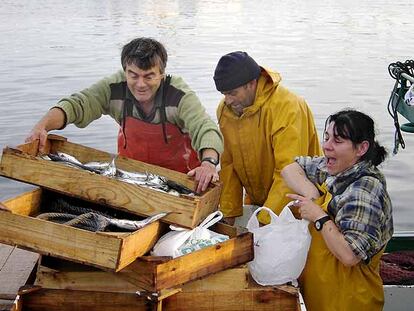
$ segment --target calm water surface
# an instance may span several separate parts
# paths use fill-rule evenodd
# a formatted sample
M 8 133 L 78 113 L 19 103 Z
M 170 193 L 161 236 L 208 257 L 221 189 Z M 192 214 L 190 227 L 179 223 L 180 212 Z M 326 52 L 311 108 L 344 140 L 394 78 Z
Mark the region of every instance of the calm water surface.
M 327 115 L 345 107 L 358 108 L 371 115 L 377 121 L 380 142 L 391 149 L 393 142 L 393 124 L 385 109 L 393 83 L 386 70 L 389 63 L 414 58 L 412 47 L 414 41 L 413 20 L 414 2 L 370 0 L 363 1 L 341 0 L 278 1 L 274 0 L 252 1 L 198 1 L 192 0 L 158 1 L 51 0 L 37 1 L 22 1 L 1 0 L 0 5 L 0 94 L 0 147 L 21 143 L 36 121 L 60 98 L 83 88 L 120 68 L 119 56 L 122 45 L 137 36 L 151 36 L 165 43 L 169 53 L 168 72 L 182 76 L 198 94 L 210 115 L 215 119 L 215 110 L 221 95 L 215 91 L 212 77 L 215 66 L 221 55 L 236 50 L 245 50 L 262 65 L 280 71 L 285 85 L 306 99 L 311 107 L 320 133 Z M 414 229 L 413 191 L 414 171 L 414 136 L 406 136 L 407 149 L 389 158 L 383 167 L 394 206 L 395 227 L 400 230 Z M 84 130 L 70 126 L 60 133 L 72 141 L 110 152 L 115 152 L 117 127 L 110 118 L 102 117 Z M 26 185 L 0 178 L 0 200 L 30 188 Z

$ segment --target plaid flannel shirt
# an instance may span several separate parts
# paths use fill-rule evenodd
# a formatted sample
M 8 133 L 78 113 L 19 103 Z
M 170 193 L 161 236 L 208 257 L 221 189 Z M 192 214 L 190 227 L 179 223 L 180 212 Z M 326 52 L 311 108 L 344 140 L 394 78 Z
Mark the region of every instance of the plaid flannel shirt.
M 325 159 L 324 157 L 298 157 L 295 160 L 304 170 L 309 180 L 315 184 L 321 184 L 325 182 L 329 191 L 333 197 L 328 206 L 328 211 L 334 220 L 355 254 L 364 261 L 368 262 L 370 258 L 380 251 L 392 237 L 393 231 L 392 206 L 391 201 L 387 192 L 385 179 L 383 175 L 376 167 L 365 161 L 359 162 L 347 170 L 332 177 L 327 173 Z

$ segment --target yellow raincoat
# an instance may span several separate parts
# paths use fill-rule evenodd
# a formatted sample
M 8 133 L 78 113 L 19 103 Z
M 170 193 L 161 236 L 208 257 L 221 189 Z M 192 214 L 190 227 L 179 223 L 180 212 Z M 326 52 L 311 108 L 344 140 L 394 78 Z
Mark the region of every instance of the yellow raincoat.
M 290 192 L 279 174 L 284 166 L 293 162 L 296 156 L 307 155 L 313 156 L 322 154 L 312 114 L 305 101 L 279 84 L 281 79 L 278 73 L 263 68 L 258 82 L 255 100 L 252 105 L 244 109 L 243 114 L 239 117 L 222 101 L 217 110 L 217 116 L 220 128 L 224 138 L 224 151 L 221 157 L 221 164 L 220 179 L 223 183 L 223 189 L 220 201 L 220 209 L 226 217 L 242 216 L 243 192 L 244 187 L 250 199 L 252 205 L 269 207 L 278 214 L 289 200 L 285 195 Z M 268 213 L 260 213 L 259 220 L 263 223 L 268 223 Z
M 316 231 L 312 223 L 309 227 L 312 238 L 306 264 L 299 281 L 307 311 L 378 311 L 382 310 L 384 302 L 384 297 L 382 281 L 379 273 L 380 259 L 383 249 L 373 256 L 368 264 L 361 261 L 357 265 L 350 267 L 344 266 L 330 251 L 326 245 L 321 232 Z M 332 197 L 327 191 L 326 187 L 323 186 L 319 189 L 326 194 L 319 198 L 315 203 L 321 206 L 324 211 L 327 211 L 328 204 Z

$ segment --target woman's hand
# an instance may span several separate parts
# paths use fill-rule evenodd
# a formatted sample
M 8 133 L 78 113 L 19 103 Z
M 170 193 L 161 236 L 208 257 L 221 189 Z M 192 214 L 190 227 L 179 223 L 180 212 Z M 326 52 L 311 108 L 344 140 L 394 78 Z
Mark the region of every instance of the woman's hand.
M 287 198 L 288 197 L 294 200 L 295 200 L 293 204 L 294 206 L 298 207 L 298 211 L 300 215 L 301 218 L 314 222 L 322 217 L 327 215 L 320 206 L 313 202 L 312 199 L 296 194 L 287 194 Z

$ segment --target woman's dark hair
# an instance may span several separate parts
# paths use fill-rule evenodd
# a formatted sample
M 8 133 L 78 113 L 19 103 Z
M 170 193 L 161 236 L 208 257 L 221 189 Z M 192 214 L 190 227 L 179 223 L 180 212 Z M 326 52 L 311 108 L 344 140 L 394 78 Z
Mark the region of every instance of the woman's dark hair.
M 366 153 L 361 158 L 361 160 L 370 161 L 375 167 L 384 161 L 387 154 L 387 152 L 384 147 L 379 145 L 375 138 L 375 131 L 373 119 L 364 113 L 350 109 L 346 109 L 329 116 L 325 123 L 325 130 L 331 122 L 334 122 L 334 134 L 342 138 L 348 139 L 353 143 L 354 147 L 358 144 L 368 140 L 369 147 Z
M 121 55 L 121 61 L 123 69 L 125 70 L 127 65 L 133 64 L 140 68 L 140 69 L 147 70 L 158 64 L 160 68 L 160 72 L 164 73 L 166 66 L 168 58 L 166 50 L 164 46 L 159 42 L 151 38 L 141 37 L 133 40 L 128 43 L 123 47 Z

